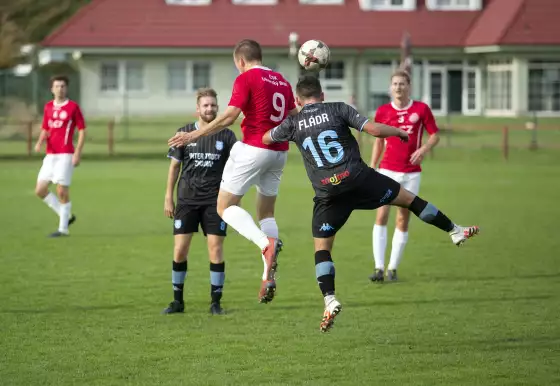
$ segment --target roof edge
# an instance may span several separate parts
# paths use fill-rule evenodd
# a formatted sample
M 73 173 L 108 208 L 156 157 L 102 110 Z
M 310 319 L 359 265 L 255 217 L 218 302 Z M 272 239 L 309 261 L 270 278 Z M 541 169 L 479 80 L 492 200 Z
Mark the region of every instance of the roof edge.
M 106 0 L 93 0 L 89 3 L 80 8 L 76 13 L 72 15 L 58 27 L 45 38 L 41 42 L 41 46 L 46 47 L 57 47 L 55 46 L 49 46 L 53 41 L 69 27 L 79 21 L 84 17 L 86 13 L 95 8 L 104 2 Z

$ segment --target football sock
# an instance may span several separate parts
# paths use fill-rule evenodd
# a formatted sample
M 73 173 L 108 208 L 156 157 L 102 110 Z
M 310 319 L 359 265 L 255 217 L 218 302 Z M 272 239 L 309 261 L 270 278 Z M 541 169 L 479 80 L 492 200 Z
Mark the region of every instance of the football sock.
M 219 303 L 222 297 L 222 293 L 225 279 L 225 262 L 220 263 L 210 263 L 210 270 L 211 292 L 211 299 L 212 303 Z
M 174 300 L 182 303 L 184 301 L 183 298 L 184 282 L 187 275 L 187 265 L 188 267 L 187 261 L 181 262 L 177 262 L 173 261 L 172 268 L 172 282 L 174 294 Z
M 263 219 L 259 222 L 261 231 L 268 237 L 272 237 L 273 238 L 278 239 L 279 235 L 279 231 L 275 218 L 271 218 L 267 218 Z M 262 280 L 266 280 L 267 276 L 267 267 L 266 263 L 265 256 L 261 254 L 264 266 Z
M 60 216 L 60 211 L 61 205 L 56 195 L 51 192 L 49 192 L 46 197 L 43 198 L 43 200 L 56 214 Z
M 388 270 L 396 270 L 399 265 L 403 255 L 406 244 L 408 240 L 408 232 L 403 232 L 399 229 L 395 229 L 392 241 L 392 246 L 390 260 L 388 267 Z
M 373 255 L 375 263 L 375 268 L 378 269 L 384 270 L 385 255 L 387 242 L 387 226 L 383 225 L 379 225 L 375 224 L 373 230 Z
M 316 276 L 319 287 L 324 297 L 336 294 L 335 293 L 335 268 L 331 256 L 330 252 L 325 250 L 322 250 L 315 252 L 315 262 Z
M 225 209 L 222 216 L 222 219 L 244 237 L 256 244 L 261 250 L 265 249 L 269 243 L 268 239 L 265 233 L 259 229 L 248 212 L 238 206 L 233 205 Z
M 68 233 L 68 224 L 70 216 L 71 210 L 71 202 L 67 202 L 69 203 L 60 204 L 60 210 L 59 227 L 58 231 L 62 233 Z
M 416 196 L 410 205 L 408 209 L 412 212 L 419 218 L 426 223 L 433 225 L 444 231 L 449 232 L 454 229 L 454 223 L 444 214 L 440 211 L 433 205 Z

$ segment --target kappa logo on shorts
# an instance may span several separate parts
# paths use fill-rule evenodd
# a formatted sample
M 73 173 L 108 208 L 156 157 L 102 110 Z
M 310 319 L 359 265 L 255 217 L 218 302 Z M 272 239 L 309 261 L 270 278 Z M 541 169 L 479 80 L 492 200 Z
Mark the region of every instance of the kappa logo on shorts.
M 380 199 L 380 203 L 382 203 L 390 197 L 392 193 L 392 190 L 390 189 L 388 189 L 384 196 Z
M 332 177 L 328 177 L 321 180 L 321 184 L 324 185 L 333 184 L 331 185 L 336 185 L 340 184 L 343 179 L 347 178 L 350 174 L 351 173 L 347 170 L 337 174 L 335 173 Z
M 215 146 L 218 151 L 221 151 L 223 148 L 223 142 L 221 141 L 216 141 L 216 142 Z
M 326 232 L 334 230 L 334 228 L 328 223 L 323 223 L 319 230 L 323 232 Z
M 176 229 L 180 229 L 182 226 L 182 220 L 175 220 L 174 222 L 174 226 Z

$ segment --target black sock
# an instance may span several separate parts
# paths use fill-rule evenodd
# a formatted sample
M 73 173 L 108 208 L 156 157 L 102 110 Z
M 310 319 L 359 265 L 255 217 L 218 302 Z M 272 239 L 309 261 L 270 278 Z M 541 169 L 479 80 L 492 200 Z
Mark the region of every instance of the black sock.
M 187 274 L 187 261 L 181 262 L 177 262 L 173 261 L 172 272 L 172 282 L 174 294 L 174 300 L 178 301 L 182 303 L 183 301 L 183 294 L 184 284 L 185 278 Z
M 416 196 L 413 201 L 410 205 L 408 209 L 412 212 L 419 218 L 423 221 L 427 223 L 435 226 L 444 231 L 449 232 L 454 229 L 454 223 L 444 214 L 440 211 L 433 205 Z
M 216 264 L 214 263 L 210 263 L 210 267 L 211 295 L 211 299 L 212 303 L 219 303 L 222 297 L 222 293 L 225 279 L 225 262 Z
M 321 250 L 316 252 L 315 251 L 316 276 L 319 286 L 323 296 L 331 295 L 335 295 L 335 268 L 331 256 L 330 252 L 325 250 Z

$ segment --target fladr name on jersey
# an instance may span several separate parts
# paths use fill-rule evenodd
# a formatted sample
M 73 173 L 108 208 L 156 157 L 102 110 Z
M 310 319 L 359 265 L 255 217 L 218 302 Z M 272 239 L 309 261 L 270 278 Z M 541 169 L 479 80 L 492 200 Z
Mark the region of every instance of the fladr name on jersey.
M 299 119 L 298 126 L 299 130 L 307 129 L 308 128 L 327 122 L 329 122 L 329 118 L 327 113 L 325 113 L 300 120 Z

